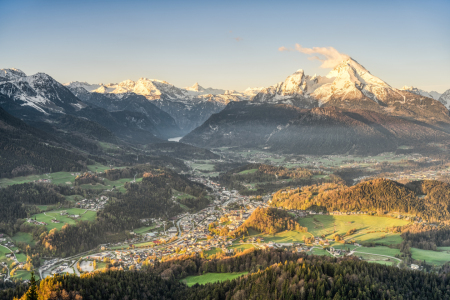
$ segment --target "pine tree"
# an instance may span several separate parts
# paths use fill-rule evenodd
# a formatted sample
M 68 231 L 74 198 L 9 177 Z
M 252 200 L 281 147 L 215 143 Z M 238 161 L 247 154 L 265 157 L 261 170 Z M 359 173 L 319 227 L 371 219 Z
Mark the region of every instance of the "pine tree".
M 28 290 L 25 295 L 25 300 L 38 300 L 37 288 L 35 279 L 34 274 L 34 272 L 32 272 L 31 275 L 30 286 Z

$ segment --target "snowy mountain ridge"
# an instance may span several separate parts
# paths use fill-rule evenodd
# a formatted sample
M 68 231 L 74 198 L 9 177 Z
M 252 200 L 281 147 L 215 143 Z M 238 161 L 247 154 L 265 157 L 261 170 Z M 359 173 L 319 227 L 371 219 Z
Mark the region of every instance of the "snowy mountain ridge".
M 248 100 L 263 88 L 249 88 L 242 92 L 237 91 L 211 88 L 204 88 L 197 83 L 190 87 L 179 88 L 163 80 L 141 78 L 136 81 L 130 80 L 126 80 L 119 83 L 99 84 L 89 84 L 85 82 L 71 82 L 63 84 L 72 89 L 79 88 L 83 88 L 89 92 L 119 94 L 133 93 L 144 96 L 149 100 L 165 100 L 181 102 L 200 101 L 216 101 L 223 103 L 228 97 L 229 101 L 235 101 Z
M 24 72 L 17 69 L 0 69 L 1 78 L 0 83 L 0 93 L 13 99 L 16 105 L 23 107 L 30 107 L 44 114 L 55 113 L 64 113 L 67 111 L 76 111 L 87 106 L 77 98 L 68 90 L 62 85 L 50 76 L 44 73 L 37 73 L 28 77 Z

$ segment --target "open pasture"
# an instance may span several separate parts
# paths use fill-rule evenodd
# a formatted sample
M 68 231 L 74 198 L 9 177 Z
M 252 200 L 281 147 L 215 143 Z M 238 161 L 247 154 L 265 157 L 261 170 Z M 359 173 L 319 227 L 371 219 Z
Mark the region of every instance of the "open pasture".
M 386 239 L 392 235 L 395 236 L 394 234 L 389 234 L 385 232 L 386 227 L 401 226 L 408 224 L 408 221 L 399 219 L 384 217 L 361 215 L 314 215 L 299 219 L 299 223 L 303 226 L 307 227 L 309 232 L 315 236 L 320 236 L 324 235 L 330 237 L 335 233 L 342 235 L 347 234 L 345 233 L 354 228 L 358 231 L 354 234 L 345 238 L 346 239 L 354 239 L 359 242 L 379 242 L 385 238 L 387 244 L 389 244 L 401 242 L 401 238 L 397 235 L 398 237 Z
M 257 172 L 259 170 L 257 169 L 248 169 L 250 170 L 245 170 L 238 173 L 239 175 L 252 174 Z
M 12 235 L 12 240 L 16 243 L 22 242 L 30 245 L 34 245 L 35 243 L 31 234 L 29 233 L 21 232 L 17 232 L 13 237 Z
M 242 276 L 249 273 L 247 272 L 243 272 L 239 273 L 208 273 L 203 275 L 193 276 L 189 276 L 184 279 L 180 280 L 190 286 L 197 284 L 203 285 L 204 284 L 211 283 L 220 282 L 228 280 L 232 280 L 241 276 Z
M 416 248 L 411 248 L 412 258 L 416 260 L 423 261 L 425 260 L 426 263 L 434 265 L 441 266 L 446 263 L 450 261 L 450 253 L 447 251 L 440 251 L 424 250 Z
M 395 248 L 391 248 L 383 246 L 378 246 L 374 247 L 359 247 L 355 249 L 355 255 L 359 256 L 362 253 L 372 254 L 379 255 L 383 255 L 395 257 L 395 255 L 400 254 L 400 250 Z
M 251 229 L 249 231 L 249 237 L 260 237 L 264 239 L 264 243 L 270 242 L 271 241 L 275 243 L 291 243 L 295 242 L 299 243 L 303 243 L 303 237 L 309 237 L 313 236 L 308 232 L 289 231 L 285 231 L 281 232 L 274 234 L 276 235 L 263 234 Z
M 66 224 L 76 224 L 76 220 L 90 221 L 94 221 L 96 217 L 96 212 L 83 209 L 75 208 L 68 209 L 64 209 L 47 212 L 34 215 L 31 217 L 39 221 L 47 223 L 46 228 L 49 230 L 55 228 L 59 230 Z M 71 219 L 68 215 L 79 215 L 80 217 L 76 219 Z M 61 222 L 59 223 L 53 223 L 51 219 L 55 219 Z M 67 211 L 67 215 L 60 215 L 63 211 Z

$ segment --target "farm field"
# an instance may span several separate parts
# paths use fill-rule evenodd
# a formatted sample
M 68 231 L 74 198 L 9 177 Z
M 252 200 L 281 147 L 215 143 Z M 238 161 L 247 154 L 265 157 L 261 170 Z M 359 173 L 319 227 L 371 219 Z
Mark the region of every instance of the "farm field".
M 31 273 L 30 271 L 22 270 L 17 270 L 12 278 L 17 279 L 26 280 L 30 280 L 31 278 Z M 39 279 L 39 275 L 38 272 L 35 272 L 35 278 L 36 280 Z
M 34 245 L 35 243 L 35 241 L 33 239 L 31 234 L 29 233 L 21 232 L 17 232 L 13 237 L 12 235 L 12 240 L 16 243 L 22 242 L 27 244 Z
M 365 260 L 369 263 L 376 263 L 385 265 L 392 266 L 396 265 L 397 263 L 391 259 L 392 260 L 378 260 L 374 259 L 376 260 Z
M 172 195 L 175 197 L 179 199 L 194 198 L 195 198 L 194 196 L 172 189 Z
M 222 252 L 222 249 L 218 248 L 215 248 L 210 250 L 204 251 L 204 252 L 206 256 L 207 257 L 208 257 L 217 253 Z
M 308 251 L 308 254 L 321 255 L 329 256 L 331 257 L 334 255 L 332 255 L 328 252 L 325 250 L 317 248 L 313 248 L 309 253 Z
M 155 228 L 157 227 L 153 225 L 151 226 L 141 227 L 134 230 L 135 233 L 140 234 L 146 233 Z
M 374 247 L 359 247 L 355 249 L 356 256 L 362 253 L 376 254 L 380 255 L 393 256 L 393 257 L 398 254 L 400 254 L 400 250 L 399 249 L 391 248 L 383 246 L 378 246 Z
M 251 244 L 236 244 L 227 248 L 230 249 L 234 249 L 236 251 L 243 251 L 249 249 L 255 248 L 255 246 Z
M 437 251 L 428 250 L 424 250 L 416 248 L 411 248 L 412 257 L 413 259 L 423 261 L 425 259 L 426 263 L 435 265 L 440 266 L 450 261 L 450 253 L 446 251 L 441 252 Z
M 307 232 L 289 231 L 285 231 L 274 234 L 276 235 L 262 234 L 254 230 L 250 229 L 249 232 L 249 237 L 258 236 L 256 237 L 261 237 L 264 239 L 264 243 L 270 242 L 271 241 L 275 243 L 287 243 L 296 242 L 303 243 L 303 236 L 308 237 L 312 237 L 311 233 Z
M 21 262 L 26 262 L 27 257 L 26 254 L 22 253 L 17 254 L 15 255 L 18 261 Z
M 214 171 L 214 164 L 202 163 L 193 163 L 190 165 L 192 169 L 195 169 L 205 171 Z
M 299 223 L 303 226 L 307 227 L 309 232 L 315 236 L 319 236 L 324 235 L 328 236 L 332 235 L 335 227 L 338 234 L 343 234 L 356 227 L 357 232 L 345 239 L 354 239 L 359 242 L 380 242 L 384 241 L 388 244 L 397 244 L 401 242 L 401 239 L 399 235 L 391 234 L 384 232 L 387 227 L 408 225 L 408 221 L 400 219 L 385 217 L 362 215 L 315 215 L 299 219 Z M 382 231 L 380 232 L 368 233 L 374 231 Z
M 5 255 L 9 253 L 11 253 L 11 251 L 10 251 L 5 247 L 1 245 L 0 246 L 0 259 L 3 258 L 5 258 Z
M 83 209 L 75 208 L 71 208 L 69 209 L 65 209 L 37 214 L 32 216 L 32 218 L 36 218 L 37 221 L 45 222 L 47 223 L 46 228 L 49 230 L 55 228 L 59 230 L 66 224 L 75 224 L 77 220 L 94 221 L 96 217 L 96 212 Z M 76 214 L 80 215 L 80 218 L 76 219 L 72 219 L 65 215 L 61 216 L 60 213 L 66 210 L 69 215 Z M 60 221 L 60 223 L 55 223 L 51 222 L 52 219 L 56 219 Z
M 258 169 L 251 169 L 249 170 L 245 170 L 238 173 L 238 174 L 243 175 L 248 174 L 252 174 L 258 171 Z
M 241 276 L 248 274 L 248 272 L 242 272 L 240 273 L 208 273 L 203 275 L 193 276 L 189 276 L 182 280 L 181 281 L 185 283 L 189 286 L 191 286 L 197 284 L 197 283 L 202 285 L 205 284 L 209 283 L 220 282 L 228 280 L 232 280 Z

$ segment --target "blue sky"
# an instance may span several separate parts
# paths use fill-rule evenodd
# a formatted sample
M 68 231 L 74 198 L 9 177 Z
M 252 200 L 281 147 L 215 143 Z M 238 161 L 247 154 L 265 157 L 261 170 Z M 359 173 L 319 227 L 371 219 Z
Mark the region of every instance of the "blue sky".
M 294 47 L 296 43 L 306 47 L 332 47 L 350 56 L 366 67 L 369 71 L 395 87 L 411 85 L 427 90 L 446 91 L 450 86 L 450 1 L 268 1 L 136 1 L 42 1 L 0 0 L 0 68 L 16 67 L 29 74 L 45 71 L 60 82 L 83 81 L 94 83 L 118 82 L 127 79 L 136 80 L 141 77 L 161 79 L 180 87 L 189 86 L 196 82 L 205 87 L 211 87 L 241 90 L 247 87 L 268 86 L 284 80 L 287 76 L 301 68 L 308 74 L 326 75 L 330 69 L 320 68 L 320 62 L 308 60 L 308 55 L 297 52 L 279 52 L 278 47 Z

